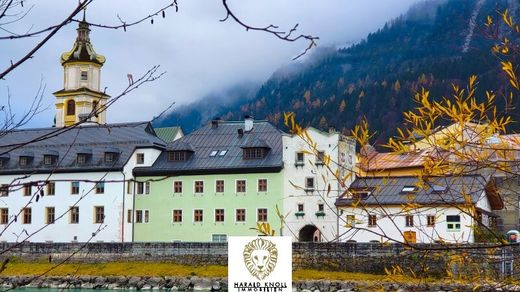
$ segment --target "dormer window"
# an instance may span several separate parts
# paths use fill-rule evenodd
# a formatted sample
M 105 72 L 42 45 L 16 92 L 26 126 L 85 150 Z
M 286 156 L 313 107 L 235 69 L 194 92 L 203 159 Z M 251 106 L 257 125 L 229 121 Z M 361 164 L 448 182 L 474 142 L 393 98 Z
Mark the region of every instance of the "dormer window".
M 265 149 L 263 148 L 244 148 L 243 151 L 243 158 L 247 160 L 254 159 L 261 159 L 265 157 Z
M 86 71 L 81 71 L 81 81 L 87 81 L 88 79 L 88 72 Z
M 55 165 L 57 160 L 56 158 L 58 157 L 51 155 L 44 155 L 44 165 Z
M 113 162 L 117 161 L 118 155 L 117 153 L 113 152 L 105 152 L 104 158 L 104 162 L 107 163 L 113 163 Z
M 28 166 L 32 163 L 33 157 L 33 155 L 29 153 L 25 153 L 19 157 L 19 165 L 20 167 L 24 167 Z
M 177 162 L 181 161 L 185 161 L 187 156 L 186 153 L 186 151 L 172 151 L 168 153 L 168 160 L 171 161 Z
M 9 159 L 10 157 L 8 153 L 5 154 L 1 155 L 0 156 L 0 168 L 4 168 L 8 166 L 9 162 Z
M 85 164 L 87 161 L 87 155 L 83 153 L 79 153 L 76 160 L 77 164 Z
M 45 152 L 43 158 L 43 164 L 47 166 L 49 166 L 56 165 L 58 160 L 59 154 L 57 151 L 51 150 L 49 150 Z
M 80 149 L 82 150 L 78 151 L 76 159 L 76 163 L 79 165 L 81 165 L 89 163 L 92 155 L 92 150 L 90 149 Z

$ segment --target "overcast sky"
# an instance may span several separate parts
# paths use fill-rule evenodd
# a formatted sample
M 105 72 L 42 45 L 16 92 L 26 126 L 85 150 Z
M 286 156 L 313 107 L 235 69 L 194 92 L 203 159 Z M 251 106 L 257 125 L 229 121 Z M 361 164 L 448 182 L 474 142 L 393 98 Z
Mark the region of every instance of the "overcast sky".
M 108 87 L 107 93 L 115 97 L 128 84 L 127 73 L 138 76 L 154 65 L 160 65 L 165 74 L 160 80 L 150 83 L 125 97 L 108 110 L 107 117 L 109 122 L 117 122 L 149 120 L 172 102 L 183 104 L 196 100 L 214 91 L 221 91 L 243 81 L 263 82 L 280 66 L 290 63 L 292 58 L 308 46 L 305 42 L 290 43 L 281 41 L 266 33 L 249 31 L 232 22 L 218 22 L 226 15 L 220 0 L 179 0 L 179 13 L 168 9 L 165 19 L 155 17 L 153 25 L 148 22 L 132 27 L 127 31 L 92 28 L 91 40 L 97 53 L 105 55 L 107 60 L 102 70 L 102 88 Z M 299 22 L 299 32 L 319 36 L 318 46 L 341 46 L 358 41 L 391 19 L 405 12 L 415 0 L 236 0 L 229 0 L 231 8 L 248 24 L 259 26 L 274 24 L 287 29 Z M 6 80 L 0 80 L 0 101 L 5 104 L 8 88 L 10 92 L 15 111 L 19 116 L 32 100 L 42 78 L 45 86 L 43 104 L 48 108 L 31 121 L 28 126 L 37 127 L 52 125 L 54 114 L 54 97 L 51 93 L 63 88 L 63 72 L 58 60 L 62 53 L 71 49 L 76 35 L 76 24 L 72 24 L 62 30 L 27 62 L 8 75 Z M 117 15 L 129 22 L 148 14 L 165 5 L 170 1 L 132 0 L 97 0 L 87 9 L 87 20 L 95 23 L 118 24 Z M 69 0 L 24 0 L 25 7 L 34 6 L 26 18 L 14 24 L 2 27 L 20 33 L 56 24 L 72 11 L 77 1 Z M 0 41 L 0 63 L 2 72 L 11 60 L 17 60 L 42 38 L 31 38 L 17 41 Z

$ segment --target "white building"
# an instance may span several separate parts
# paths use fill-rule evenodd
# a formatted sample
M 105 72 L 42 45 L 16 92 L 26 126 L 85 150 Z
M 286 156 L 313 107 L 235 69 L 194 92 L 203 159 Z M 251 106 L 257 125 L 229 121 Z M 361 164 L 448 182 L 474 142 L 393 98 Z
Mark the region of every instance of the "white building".
M 42 242 L 84 242 L 88 241 L 127 242 L 133 240 L 134 194 L 145 194 L 150 192 L 150 183 L 133 183 L 133 169 L 137 166 L 151 166 L 167 144 L 156 134 L 149 122 L 106 124 L 106 103 L 109 96 L 100 91 L 100 69 L 105 61 L 104 57 L 95 53 L 89 38 L 89 28 L 87 22 L 80 22 L 76 41 L 72 50 L 62 55 L 61 62 L 64 68 L 64 89 L 56 93 L 56 127 L 5 131 L 0 137 L 0 241 L 17 242 L 23 241 Z M 161 128 L 161 136 L 173 140 L 182 135 L 182 129 L 175 127 Z
M 430 177 L 423 185 L 416 176 L 400 177 L 381 177 L 359 178 L 354 181 L 346 194 L 337 200 L 336 204 L 341 215 L 340 231 L 341 241 L 354 242 L 394 242 L 427 243 L 439 242 L 456 243 L 475 243 L 476 229 L 484 230 L 495 227 L 496 216 L 493 211 L 503 208 L 503 203 L 494 186 L 494 182 L 479 175 L 465 175 L 461 176 Z
M 18 130 L 8 133 L 0 139 L 0 152 L 4 153 L 0 159 L 0 241 L 12 242 L 25 240 L 35 242 L 84 242 L 88 240 L 111 242 L 132 241 L 132 221 L 128 218 L 133 209 L 133 190 L 128 191 L 125 182 L 133 180 L 132 171 L 135 166 L 150 166 L 158 156 L 164 144 L 155 134 L 149 123 L 127 123 L 98 126 L 78 127 L 59 133 L 61 129 L 53 128 Z M 95 237 L 91 239 L 93 233 L 97 233 Z M 18 145 L 24 145 L 19 148 L 14 148 Z
M 308 136 L 304 139 L 300 136 L 287 134 L 283 135 L 283 154 L 284 168 L 283 173 L 284 188 L 283 207 L 282 214 L 286 216 L 282 234 L 286 236 L 292 235 L 294 241 L 332 241 L 338 238 L 338 219 L 336 214 L 335 201 L 344 190 L 336 178 L 336 174 L 345 179 L 343 186 L 348 187 L 354 178 L 353 169 L 356 162 L 355 149 L 355 140 L 344 136 L 335 131 L 323 132 L 311 127 L 306 129 Z

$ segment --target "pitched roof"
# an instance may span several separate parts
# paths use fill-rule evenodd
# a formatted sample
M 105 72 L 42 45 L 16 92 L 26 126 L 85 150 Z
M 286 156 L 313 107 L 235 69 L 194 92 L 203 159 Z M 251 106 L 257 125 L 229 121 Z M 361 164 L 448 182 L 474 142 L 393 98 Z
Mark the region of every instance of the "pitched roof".
M 432 152 L 429 148 L 425 150 L 422 150 L 413 152 L 399 153 L 394 152 L 384 153 L 379 153 L 375 152 L 370 155 L 364 156 L 362 155 L 360 160 L 359 167 L 365 171 L 370 171 L 390 169 L 403 168 L 416 167 L 420 167 L 424 166 L 425 159 L 430 156 Z
M 171 175 L 217 173 L 273 172 L 279 172 L 283 166 L 282 132 L 271 124 L 265 121 L 254 121 L 253 129 L 247 132 L 243 130 L 243 136 L 238 136 L 238 129 L 244 129 L 244 122 L 220 121 L 217 126 L 209 124 L 167 145 L 167 150 L 172 151 L 191 149 L 193 151 L 186 161 L 174 162 L 168 160 L 168 152 L 163 152 L 151 167 L 142 167 L 134 169 L 134 175 Z M 243 159 L 243 147 L 249 145 L 255 145 L 263 149 L 267 144 L 270 148 L 266 153 L 265 157 L 260 159 Z
M 165 143 L 156 136 L 151 126 L 147 121 L 138 123 L 131 123 L 111 124 L 70 128 L 46 128 L 13 130 L 0 137 L 0 156 L 8 155 L 9 160 L 7 164 L 0 168 L 0 174 L 6 174 L 66 172 L 104 171 L 122 169 L 136 148 L 149 147 L 156 147 L 161 149 L 165 148 Z M 58 155 L 58 165 L 44 165 L 42 158 L 52 152 Z M 104 163 L 104 152 L 113 152 L 120 153 L 116 162 Z M 33 162 L 23 168 L 19 164 L 19 157 L 28 153 L 33 157 Z M 76 161 L 78 153 L 91 155 L 90 163 L 78 165 Z
M 182 129 L 178 126 L 174 126 L 172 127 L 162 127 L 158 128 L 154 127 L 155 132 L 159 138 L 160 138 L 167 143 L 173 142 L 179 131 L 182 133 Z
M 359 199 L 350 197 L 357 192 L 368 192 L 368 196 L 359 202 L 364 205 L 398 205 L 410 203 L 414 203 L 422 205 L 438 205 L 475 203 L 487 195 L 490 196 L 497 194 L 492 194 L 488 184 L 490 180 L 480 175 L 467 175 L 461 176 L 430 177 L 423 185 L 418 177 L 411 176 L 399 177 L 384 177 L 357 178 L 349 188 L 349 192 L 336 200 L 336 206 L 350 206 Z M 496 209 L 500 209 L 500 202 L 489 199 Z M 405 190 L 405 187 L 415 188 L 414 191 Z

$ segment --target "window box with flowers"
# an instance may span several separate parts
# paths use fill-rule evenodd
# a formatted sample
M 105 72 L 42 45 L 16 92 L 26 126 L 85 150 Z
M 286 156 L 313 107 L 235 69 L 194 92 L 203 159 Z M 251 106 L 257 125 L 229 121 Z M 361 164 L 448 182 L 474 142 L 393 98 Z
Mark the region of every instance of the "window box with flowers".
M 295 215 L 297 218 L 303 218 L 305 214 L 305 212 L 296 212 Z

